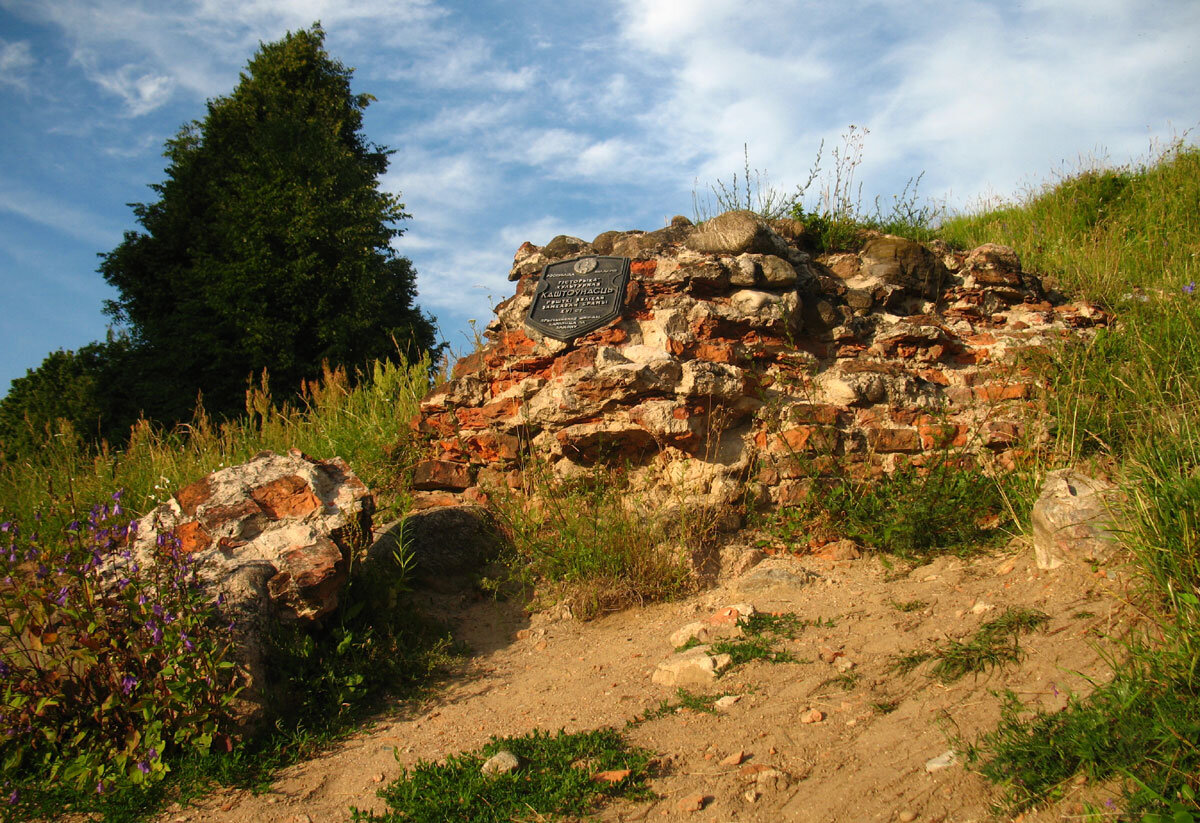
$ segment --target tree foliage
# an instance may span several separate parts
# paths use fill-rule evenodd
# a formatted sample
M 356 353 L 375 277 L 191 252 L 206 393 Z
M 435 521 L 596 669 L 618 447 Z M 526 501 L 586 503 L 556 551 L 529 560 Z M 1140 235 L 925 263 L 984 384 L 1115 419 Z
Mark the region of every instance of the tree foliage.
M 14 379 L 7 395 L 0 400 L 0 458 L 11 458 L 39 450 L 53 437 L 63 436 L 113 440 L 121 440 L 128 425 L 137 415 L 136 403 L 129 393 L 130 349 L 127 340 L 113 339 L 105 343 L 91 343 L 76 351 L 60 350 L 49 354 L 37 369 L 28 369 L 25 376 Z
M 166 421 L 187 419 L 199 390 L 209 411 L 230 414 L 241 410 L 247 377 L 268 368 L 275 386 L 290 388 L 319 373 L 322 361 L 354 367 L 371 360 L 416 354 L 434 348 L 433 324 L 413 304 L 415 275 L 409 260 L 396 254 L 389 243 L 402 232 L 394 224 L 408 216 L 398 197 L 379 188 L 391 151 L 367 141 L 362 134 L 363 112 L 373 98 L 350 90 L 351 70 L 324 52 L 324 31 L 317 25 L 261 47 L 248 64 L 232 94 L 209 101 L 205 119 L 186 125 L 166 146 L 166 180 L 151 187 L 159 198 L 150 204 L 131 204 L 142 230 L 127 232 L 120 246 L 102 256 L 100 271 L 120 295 L 105 306 L 108 314 L 127 327 L 139 356 L 140 395 L 147 415 Z

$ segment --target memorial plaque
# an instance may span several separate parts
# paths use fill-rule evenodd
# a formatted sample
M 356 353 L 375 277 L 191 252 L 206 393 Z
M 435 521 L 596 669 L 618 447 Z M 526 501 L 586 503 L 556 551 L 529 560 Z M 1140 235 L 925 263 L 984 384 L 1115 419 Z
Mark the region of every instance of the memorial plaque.
M 621 257 L 585 256 L 549 264 L 544 267 L 525 321 L 527 326 L 547 336 L 566 342 L 603 326 L 621 315 L 630 269 L 630 259 Z

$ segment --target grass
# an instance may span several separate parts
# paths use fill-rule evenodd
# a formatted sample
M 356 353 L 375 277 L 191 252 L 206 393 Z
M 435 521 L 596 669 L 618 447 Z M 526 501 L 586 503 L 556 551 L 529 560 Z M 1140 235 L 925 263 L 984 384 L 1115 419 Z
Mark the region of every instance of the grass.
M 1027 477 L 1011 474 L 991 475 L 948 451 L 924 467 L 906 466 L 880 478 L 857 478 L 847 473 L 822 483 L 819 494 L 810 494 L 802 505 L 769 513 L 761 527 L 787 544 L 804 544 L 817 535 L 827 540 L 846 538 L 908 560 L 941 553 L 969 554 L 1008 538 L 1010 534 L 1003 526 L 1015 529 L 1022 514 L 1028 510 Z
M 977 675 L 1020 660 L 1023 656 L 1019 646 L 1019 636 L 1044 627 L 1050 620 L 1049 616 L 1037 610 L 1009 608 L 997 618 L 985 623 L 965 642 L 951 641 L 931 651 L 914 651 L 897 656 L 893 662 L 893 670 L 901 674 L 907 674 L 929 660 L 937 660 L 929 674 L 943 683 L 953 683 L 968 674 Z
M 1151 619 L 1143 634 L 1130 638 L 1127 659 L 1115 665 L 1114 678 L 1055 714 L 1026 711 L 1013 700 L 999 728 L 981 742 L 975 753 L 984 773 L 1003 786 L 1012 808 L 1022 808 L 1059 795 L 1066 781 L 1079 774 L 1122 782 L 1129 815 L 1175 813 L 1182 821 L 1200 815 L 1200 665 L 1200 417 L 1200 296 L 1194 292 L 1200 275 L 1200 148 L 1180 138 L 1141 163 L 1114 168 L 1095 165 L 1011 203 L 955 218 L 942 225 L 941 237 L 960 248 L 996 241 L 1016 248 L 1027 270 L 1048 273 L 1060 289 L 1094 298 L 1116 314 L 1117 326 L 1053 351 L 1045 369 L 1054 389 L 1046 395 L 1047 412 L 1059 422 L 1056 449 L 1061 463 L 1099 463 L 1118 480 L 1127 501 L 1118 516 L 1124 525 L 1123 542 L 1135 559 L 1141 582 L 1141 605 Z
M 274 402 L 266 377 L 248 391 L 246 416 L 217 425 L 199 407 L 191 424 L 166 432 L 144 421 L 134 426 L 127 448 L 116 452 L 103 445 L 98 451 L 86 448 L 78 435 L 66 428 L 39 453 L 11 462 L 0 462 L 0 515 L 28 523 L 49 497 L 71 502 L 107 498 L 116 488 L 125 489 L 124 504 L 141 515 L 167 500 L 178 489 L 220 468 L 245 462 L 263 449 L 281 452 L 294 447 L 318 459 L 341 455 L 384 504 L 380 518 L 405 510 L 407 421 L 415 414 L 418 402 L 432 384 L 431 366 L 427 361 L 408 365 L 377 362 L 354 386 L 344 370 L 326 370 L 322 379 L 306 385 L 297 405 Z
M 444 763 L 420 762 L 378 793 L 390 808 L 380 815 L 353 809 L 354 821 L 405 821 L 411 823 L 446 823 L 457 820 L 466 823 L 504 823 L 515 820 L 544 820 L 589 815 L 616 796 L 645 801 L 656 797 L 645 784 L 651 773 L 651 752 L 628 746 L 616 731 L 606 729 L 569 734 L 561 731 L 554 735 L 539 731 L 520 737 L 494 738 L 478 752 L 449 756 Z M 520 768 L 507 774 L 483 775 L 481 765 L 491 756 L 502 750 L 510 752 L 520 760 Z
M 667 716 L 683 710 L 699 713 L 716 714 L 715 704 L 723 695 L 697 695 L 679 687 L 674 700 L 663 698 L 657 707 L 650 709 L 633 719 L 628 725 L 632 726 Z
M 748 618 L 738 621 L 744 633 L 741 638 L 719 640 L 710 645 L 710 654 L 728 654 L 731 658 L 731 665 L 736 666 L 755 660 L 761 660 L 772 663 L 796 663 L 803 662 L 787 651 L 779 649 L 776 644 L 780 640 L 794 639 L 809 623 L 792 613 L 776 614 L 757 612 Z
M 622 473 L 597 470 L 592 474 L 576 480 L 561 480 L 531 457 L 524 473 L 531 494 L 497 494 L 492 500 L 509 539 L 510 555 L 505 559 L 513 581 L 534 593 L 534 604 L 566 603 L 576 618 L 589 619 L 633 605 L 677 598 L 694 590 L 696 582 L 689 569 L 688 554 L 707 550 L 713 533 L 706 512 L 682 508 L 669 518 L 639 507 L 637 496 L 624 485 Z

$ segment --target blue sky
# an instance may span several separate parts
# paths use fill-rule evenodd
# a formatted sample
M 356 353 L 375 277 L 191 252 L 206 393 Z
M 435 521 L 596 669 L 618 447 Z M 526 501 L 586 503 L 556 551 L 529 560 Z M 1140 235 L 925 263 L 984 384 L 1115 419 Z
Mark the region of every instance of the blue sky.
M 258 44 L 321 20 L 330 54 L 356 69 L 354 89 L 377 97 L 364 120 L 368 138 L 396 149 L 384 186 L 400 193 L 412 216 L 396 246 L 417 266 L 420 305 L 437 317 L 444 338 L 460 351 L 468 346 L 470 318 L 486 324 L 491 305 L 509 296 L 506 274 L 514 251 L 525 239 L 542 245 L 560 232 L 590 239 L 605 229 L 659 229 L 675 214 L 693 215 L 692 191 L 741 171 L 746 143 L 752 167 L 768 171 L 771 184 L 786 190 L 805 179 L 821 140 L 829 151 L 851 124 L 868 129 L 858 176 L 866 202 L 898 193 L 909 178 L 924 171 L 921 193 L 958 207 L 1020 192 L 1095 156 L 1122 164 L 1200 124 L 1200 3 L 1166 0 L 763 2 L 752 0 L 532 0 L 528 2 L 380 0 L 0 0 L 0 392 L 51 351 L 103 339 L 107 324 L 100 307 L 111 292 L 96 271 L 96 253 L 111 250 L 135 224 L 127 203 L 153 199 L 148 184 L 163 180 L 162 145 L 183 123 L 203 116 L 205 99 L 229 93 Z

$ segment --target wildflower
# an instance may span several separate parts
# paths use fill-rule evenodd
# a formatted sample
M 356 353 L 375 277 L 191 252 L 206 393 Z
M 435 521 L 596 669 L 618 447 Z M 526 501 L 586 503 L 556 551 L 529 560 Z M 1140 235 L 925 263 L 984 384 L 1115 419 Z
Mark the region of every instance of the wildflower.
M 55 604 L 61 607 L 66 605 L 68 598 L 68 588 L 65 586 L 60 588 L 58 594 L 52 599 Z
M 130 695 L 138 683 L 137 679 L 132 676 L 127 674 L 122 678 L 121 685 L 121 690 L 123 694 L 127 696 Z
M 180 639 L 182 640 L 184 647 L 187 651 L 194 651 L 196 645 L 190 640 L 185 632 L 181 632 Z
M 150 767 L 147 761 L 144 760 L 137 763 L 137 768 L 144 774 L 149 774 L 150 770 Z
M 0 533 L 8 532 L 11 528 L 12 524 L 8 521 L 0 522 Z
M 14 805 L 18 802 L 19 796 L 18 790 L 14 789 L 9 796 L 7 801 L 9 805 Z
M 1182 288 L 1183 293 L 1189 295 L 1193 294 L 1195 290 L 1196 285 L 1194 281 L 1190 281 L 1189 283 Z
M 103 794 L 105 789 L 104 783 L 102 780 L 97 783 L 95 791 L 96 794 Z
M 72 531 L 79 531 L 81 527 L 78 520 L 73 520 L 67 525 L 67 530 Z

